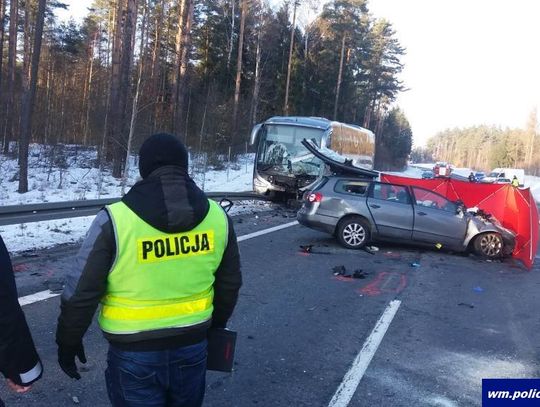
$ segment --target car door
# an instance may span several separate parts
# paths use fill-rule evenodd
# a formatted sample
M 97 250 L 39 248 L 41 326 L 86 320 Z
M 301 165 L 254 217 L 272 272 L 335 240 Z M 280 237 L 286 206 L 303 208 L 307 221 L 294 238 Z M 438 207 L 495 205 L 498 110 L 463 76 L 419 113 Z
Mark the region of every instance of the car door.
M 376 225 L 379 237 L 411 240 L 414 216 L 412 200 L 407 187 L 405 186 L 383 183 L 373 182 L 370 188 L 367 202 L 368 208 Z
M 437 243 L 456 248 L 460 248 L 465 238 L 467 227 L 467 218 L 463 213 L 458 211 L 458 205 L 443 196 L 432 191 L 417 187 L 411 187 L 413 193 L 414 203 L 414 216 L 413 239 L 420 242 L 437 244 Z

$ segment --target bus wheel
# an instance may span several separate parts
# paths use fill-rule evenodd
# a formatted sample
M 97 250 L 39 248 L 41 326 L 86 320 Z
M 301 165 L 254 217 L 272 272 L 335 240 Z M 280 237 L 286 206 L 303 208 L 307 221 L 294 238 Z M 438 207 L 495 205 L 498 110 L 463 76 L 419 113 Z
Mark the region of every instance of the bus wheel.
M 369 225 L 365 219 L 357 216 L 353 216 L 344 219 L 340 221 L 337 227 L 336 236 L 341 245 L 349 249 L 361 249 L 367 244 L 370 238 L 370 232 Z

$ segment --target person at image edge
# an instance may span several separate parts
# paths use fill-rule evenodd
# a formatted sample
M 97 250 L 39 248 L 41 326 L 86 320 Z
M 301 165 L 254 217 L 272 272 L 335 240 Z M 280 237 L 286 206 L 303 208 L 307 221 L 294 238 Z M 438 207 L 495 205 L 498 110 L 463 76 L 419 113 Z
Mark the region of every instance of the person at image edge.
M 0 372 L 6 377 L 8 385 L 12 390 L 18 393 L 24 393 L 30 389 L 32 383 L 41 378 L 43 370 L 41 361 L 37 352 L 28 326 L 23 312 L 19 303 L 13 268 L 8 251 L 0 235 Z M 0 407 L 5 405 L 0 398 Z

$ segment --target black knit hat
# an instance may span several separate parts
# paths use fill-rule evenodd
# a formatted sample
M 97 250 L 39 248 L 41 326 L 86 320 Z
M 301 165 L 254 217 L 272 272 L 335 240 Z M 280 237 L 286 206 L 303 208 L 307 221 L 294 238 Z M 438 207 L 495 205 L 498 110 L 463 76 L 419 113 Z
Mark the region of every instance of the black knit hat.
M 177 138 L 170 134 L 164 133 L 159 133 L 151 136 L 144 141 L 139 151 L 139 168 L 140 174 L 143 179 L 155 170 L 160 167 L 168 165 L 172 165 L 181 167 L 187 170 L 188 166 L 188 153 L 186 148 L 182 142 Z

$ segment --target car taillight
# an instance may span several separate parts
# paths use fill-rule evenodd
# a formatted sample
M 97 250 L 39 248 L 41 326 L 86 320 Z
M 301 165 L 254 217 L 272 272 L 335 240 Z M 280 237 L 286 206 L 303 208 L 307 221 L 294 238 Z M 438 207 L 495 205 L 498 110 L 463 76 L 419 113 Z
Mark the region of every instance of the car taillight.
M 312 203 L 319 202 L 321 202 L 323 197 L 323 196 L 321 193 L 317 192 L 316 193 L 312 193 L 309 195 L 307 200 Z

